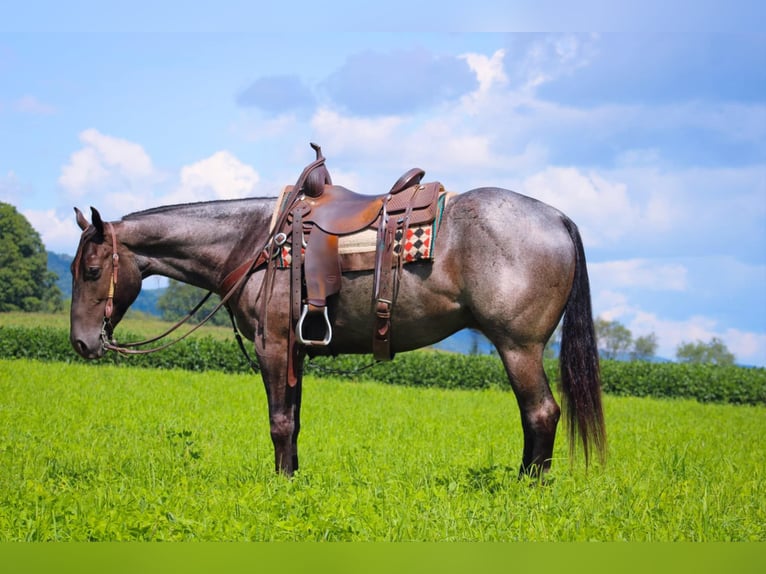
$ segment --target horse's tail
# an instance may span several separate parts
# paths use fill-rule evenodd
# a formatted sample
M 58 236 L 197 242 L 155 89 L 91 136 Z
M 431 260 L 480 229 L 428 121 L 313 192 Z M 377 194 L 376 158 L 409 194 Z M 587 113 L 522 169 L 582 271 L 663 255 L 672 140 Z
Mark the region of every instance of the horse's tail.
M 606 434 L 602 406 L 599 358 L 592 313 L 590 288 L 584 250 L 581 237 L 577 227 L 569 218 L 563 216 L 563 222 L 572 240 L 575 250 L 576 265 L 573 283 L 566 305 L 563 323 L 559 361 L 560 367 L 560 387 L 566 418 L 566 425 L 569 438 L 570 456 L 574 453 L 578 434 L 581 440 L 587 465 L 593 448 L 602 462 L 606 459 Z

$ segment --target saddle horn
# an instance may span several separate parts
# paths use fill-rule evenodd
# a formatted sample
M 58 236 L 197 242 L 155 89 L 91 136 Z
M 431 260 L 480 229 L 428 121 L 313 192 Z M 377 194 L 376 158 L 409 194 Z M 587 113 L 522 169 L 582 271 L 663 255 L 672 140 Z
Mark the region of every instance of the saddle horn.
M 314 165 L 307 174 L 303 188 L 304 195 L 314 198 L 321 196 L 324 191 L 324 185 L 332 185 L 331 177 L 325 165 L 325 159 L 321 151 L 321 146 L 313 142 L 309 143 L 316 153 L 316 161 L 311 165 Z

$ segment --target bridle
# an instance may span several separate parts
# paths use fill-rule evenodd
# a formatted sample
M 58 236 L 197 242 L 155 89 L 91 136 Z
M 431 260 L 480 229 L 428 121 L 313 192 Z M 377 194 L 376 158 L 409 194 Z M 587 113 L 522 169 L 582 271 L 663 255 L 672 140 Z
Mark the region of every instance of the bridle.
M 225 294 L 220 301 L 201 321 L 188 331 L 179 337 L 161 345 L 152 348 L 142 349 L 136 348 L 155 342 L 168 336 L 190 320 L 208 300 L 213 293 L 209 291 L 186 316 L 177 322 L 160 335 L 142 341 L 119 344 L 113 337 L 113 326 L 111 320 L 114 310 L 114 298 L 119 276 L 119 264 L 120 258 L 117 249 L 117 237 L 113 225 L 105 221 L 104 228 L 111 236 L 112 249 L 110 278 L 104 311 L 101 333 L 102 349 L 108 350 L 127 355 L 138 355 L 149 354 L 163 350 L 183 340 L 205 324 L 224 306 L 236 292 L 240 290 L 255 270 L 269 259 L 269 253 L 265 247 L 258 256 L 245 262 L 226 277 L 223 283 Z M 232 316 L 232 321 L 240 346 L 243 345 Z

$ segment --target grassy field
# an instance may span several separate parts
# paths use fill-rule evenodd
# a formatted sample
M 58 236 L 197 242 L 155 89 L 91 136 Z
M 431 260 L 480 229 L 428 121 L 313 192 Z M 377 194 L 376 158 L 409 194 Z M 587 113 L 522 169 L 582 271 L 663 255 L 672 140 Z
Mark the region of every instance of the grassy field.
M 562 432 L 557 446 L 552 485 L 533 487 L 515 477 L 522 448 L 518 409 L 512 394 L 495 390 L 476 391 L 438 390 L 306 379 L 304 395 L 301 470 L 291 481 L 274 474 L 263 387 L 257 377 L 15 361 L 0 361 L 0 540 L 205 540 L 572 541 L 576 540 L 689 541 L 766 541 L 766 408 L 606 396 L 605 405 L 610 441 L 610 459 L 606 467 L 593 466 L 586 474 L 581 459 L 569 464 Z

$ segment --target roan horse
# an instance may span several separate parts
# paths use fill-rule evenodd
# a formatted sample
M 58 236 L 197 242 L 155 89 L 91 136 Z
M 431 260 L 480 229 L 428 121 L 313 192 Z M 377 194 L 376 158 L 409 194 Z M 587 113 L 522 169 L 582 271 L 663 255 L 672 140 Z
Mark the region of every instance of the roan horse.
M 606 438 L 601 402 L 598 356 L 592 318 L 589 283 L 582 241 L 574 223 L 559 211 L 532 198 L 499 188 L 481 188 L 456 195 L 445 208 L 434 246 L 436 260 L 406 264 L 402 269 L 392 327 L 391 351 L 403 352 L 431 345 L 465 327 L 479 330 L 496 346 L 520 408 L 524 445 L 520 475 L 542 476 L 550 467 L 560 410 L 550 389 L 542 361 L 544 347 L 563 315 L 560 355 L 560 386 L 572 453 L 579 438 L 587 461 L 593 451 L 603 460 Z M 297 441 L 300 425 L 303 350 L 297 369 L 298 383 L 288 386 L 286 344 L 290 327 L 289 270 L 276 271 L 266 323 L 257 300 L 266 271 L 260 266 L 230 293 L 223 293 L 224 278 L 264 248 L 276 199 L 255 198 L 161 207 L 127 215 L 119 221 L 105 222 L 94 208 L 90 223 L 76 208 L 77 222 L 83 232 L 72 268 L 73 280 L 70 340 L 76 352 L 87 359 L 98 359 L 109 348 L 113 330 L 137 297 L 143 277 L 161 275 L 229 297 L 226 302 L 244 336 L 256 342 L 255 349 L 267 395 L 276 470 L 290 476 L 298 467 Z M 343 273 L 341 292 L 327 303 L 334 336 L 330 346 L 311 350 L 314 354 L 371 353 L 373 322 L 371 310 L 372 271 Z

